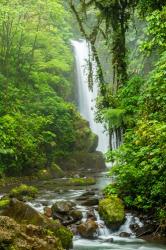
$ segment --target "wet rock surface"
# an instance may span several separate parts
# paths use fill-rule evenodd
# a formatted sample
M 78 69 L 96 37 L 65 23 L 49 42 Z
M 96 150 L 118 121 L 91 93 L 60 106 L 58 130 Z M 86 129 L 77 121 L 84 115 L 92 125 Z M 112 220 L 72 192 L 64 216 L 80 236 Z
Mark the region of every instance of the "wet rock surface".
M 87 205 L 86 201 L 96 198 L 100 201 L 103 197 L 99 194 L 98 186 L 87 187 L 73 186 L 69 188 L 69 186 L 65 186 L 66 178 L 62 179 L 47 181 L 42 181 L 40 186 L 40 190 L 39 197 L 35 198 L 34 202 L 28 203 L 37 209 L 42 212 L 42 208 L 43 208 L 45 216 L 39 213 L 44 221 L 40 223 L 40 217 L 39 222 L 34 224 L 33 217 L 31 211 L 29 214 L 29 207 L 28 209 L 29 219 L 24 212 L 28 208 L 21 205 L 21 209 L 24 211 L 22 214 L 20 209 L 18 214 L 10 210 L 10 216 L 17 217 L 21 216 L 21 220 L 19 223 L 17 218 L 17 224 L 19 224 L 26 223 L 28 232 L 27 230 L 28 237 L 32 238 L 33 233 L 37 237 L 38 233 L 40 236 L 40 230 L 38 231 L 32 227 L 39 227 L 44 225 L 44 230 L 53 231 L 53 236 L 60 240 L 63 244 L 63 248 L 69 248 L 71 245 L 71 241 L 72 237 L 70 231 L 76 236 L 74 241 L 74 245 L 77 244 L 77 239 L 86 243 L 87 239 L 93 239 L 93 242 L 98 242 L 103 243 L 112 244 L 113 241 L 116 245 L 118 243 L 115 241 L 122 242 L 127 242 L 133 239 L 130 234 L 130 230 L 126 230 L 126 226 L 118 231 L 114 231 L 110 230 L 107 232 L 105 224 L 103 222 L 101 217 L 99 218 L 97 205 L 92 205 L 96 203 L 94 203 Z M 141 232 L 142 228 L 138 222 L 137 224 L 137 220 L 133 221 L 132 222 L 130 228 L 137 236 L 141 237 L 139 233 Z M 54 226 L 51 221 L 47 218 L 52 218 L 52 212 L 51 205 L 61 201 L 61 204 L 62 205 L 58 205 L 58 210 L 56 207 L 56 215 L 54 218 Z M 78 179 L 85 176 L 85 172 L 80 172 L 77 175 L 72 173 L 70 176 Z M 6 233 L 6 241 L 11 243 L 11 235 Z M 143 218 L 142 220 L 146 225 L 145 221 L 150 221 L 150 218 Z M 143 230 L 143 238 L 152 234 L 144 234 L 145 230 Z M 72 200 L 75 202 L 69 203 L 68 204 L 68 200 Z M 5 205 L 8 207 L 8 203 L 5 199 Z M 79 249 L 79 246 L 74 246 L 74 249 Z M 39 241 L 43 241 L 44 239 L 40 237 Z M 66 205 L 62 202 L 62 196 Z M 70 228 L 70 230 L 66 230 L 66 226 Z M 61 223 L 57 221 L 58 217 Z M 13 209 L 16 210 L 15 204 Z M 103 238 L 99 236 L 105 235 L 106 234 Z M 47 189 L 49 191 L 42 192 Z M 94 244 L 93 249 L 95 249 L 95 243 Z M 46 249 L 50 249 L 46 244 L 47 248 Z M 42 248 L 39 250 L 46 250 Z M 64 228 L 61 224 L 65 225 Z M 124 245 L 124 249 L 126 249 Z
M 135 233 L 136 237 L 142 237 L 146 235 L 151 234 L 156 231 L 157 227 L 157 225 L 152 222 L 154 221 L 144 221 L 144 222 L 143 226 L 139 227 L 141 226 L 137 224 L 138 223 L 132 224 L 130 225 L 130 229 Z
M 76 205 L 75 203 L 68 201 L 58 201 L 51 207 L 52 215 L 53 219 L 59 219 L 63 225 L 67 226 L 77 222 L 81 220 L 83 216 L 81 211 L 77 210 Z
M 96 216 L 93 208 L 90 208 L 87 212 L 86 217 L 87 215 L 87 219 L 91 219 L 95 221 L 97 220 L 97 217 Z
M 127 238 L 131 236 L 131 233 L 126 232 L 122 232 L 118 235 L 121 237 Z
M 95 220 L 89 219 L 85 222 L 80 224 L 77 228 L 79 234 L 84 238 L 92 239 L 94 238 L 96 233 L 97 233 L 98 226 L 97 222 L 93 221 Z
M 52 209 L 53 216 L 54 214 L 55 213 L 59 213 L 63 214 L 64 212 L 64 214 L 69 213 L 71 209 L 76 206 L 76 204 L 72 202 L 63 200 L 64 201 L 58 201 L 53 205 L 51 209 Z
M 102 197 L 99 195 L 99 191 L 95 190 L 96 191 L 92 190 L 89 190 L 87 191 L 77 198 L 77 202 L 78 201 L 80 205 L 85 206 L 95 206 L 99 204 L 99 199 Z

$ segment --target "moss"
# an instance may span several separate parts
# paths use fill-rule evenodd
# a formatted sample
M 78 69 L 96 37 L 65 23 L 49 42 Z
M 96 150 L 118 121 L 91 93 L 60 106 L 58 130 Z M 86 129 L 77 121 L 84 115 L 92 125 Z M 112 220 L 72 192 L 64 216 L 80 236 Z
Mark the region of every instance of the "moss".
M 10 201 L 9 199 L 5 197 L 5 198 L 0 199 L 0 210 L 5 208 L 9 205 Z
M 55 236 L 60 239 L 61 242 L 64 249 L 70 249 L 72 245 L 73 234 L 72 233 L 70 230 L 62 226 L 60 227 L 54 231 Z
M 123 204 L 121 200 L 115 196 L 111 196 L 108 198 L 106 198 L 99 201 L 99 213 L 102 217 L 106 223 L 106 224 L 111 226 L 114 227 L 119 227 L 123 222 L 125 218 L 125 213 Z
M 56 164 L 55 163 L 53 164 L 52 165 L 50 169 L 50 172 L 53 178 L 54 177 L 60 177 L 58 178 L 63 177 L 65 176 L 63 175 L 65 175 L 63 170 Z
M 93 185 L 96 183 L 95 179 L 91 177 L 87 178 L 72 178 L 68 181 L 68 185 L 82 186 Z
M 65 176 L 63 175 L 65 175 L 63 170 L 56 164 L 54 164 L 56 163 L 52 164 L 50 168 L 46 169 L 45 168 L 40 170 L 39 170 L 37 175 L 39 179 L 46 180 L 53 178 L 60 178 Z
M 14 196 L 14 198 L 18 198 L 18 199 L 26 196 L 27 197 L 31 198 L 35 198 L 38 192 L 37 188 L 33 187 L 34 186 L 30 186 L 23 184 L 18 187 L 14 188 L 10 191 L 9 196 L 13 198 Z
M 61 242 L 52 232 L 52 234 L 40 226 L 26 225 L 19 224 L 15 221 L 9 217 L 5 216 L 0 216 L 0 249 L 8 250 L 33 249 L 45 249 L 63 250 Z
M 75 122 L 74 127 L 75 125 L 76 136 L 75 143 L 74 148 L 75 146 L 75 151 L 93 152 L 95 152 L 98 145 L 98 137 L 93 133 L 89 127 L 89 126 L 88 122 L 81 118 L 80 120 L 80 115 L 77 120 Z
M 51 174 L 49 170 L 47 169 L 42 169 L 38 171 L 37 175 L 40 180 L 46 180 L 51 178 Z

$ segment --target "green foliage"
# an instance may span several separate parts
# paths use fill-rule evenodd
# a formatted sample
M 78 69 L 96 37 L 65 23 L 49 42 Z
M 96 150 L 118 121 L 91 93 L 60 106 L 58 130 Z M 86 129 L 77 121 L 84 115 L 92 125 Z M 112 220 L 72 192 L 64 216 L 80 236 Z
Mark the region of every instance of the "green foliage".
M 142 112 L 144 116 L 148 117 L 148 119 L 152 119 L 161 121 L 165 122 L 166 120 L 166 112 L 165 114 L 166 106 L 166 94 L 165 96 L 166 90 L 166 52 L 165 52 L 161 54 L 161 58 L 160 59 L 157 63 L 155 69 L 153 70 L 149 79 L 144 87 L 143 92 L 140 103 L 141 107 L 141 112 Z
M 110 106 L 114 107 L 115 108 L 111 108 L 103 109 L 103 110 L 99 112 L 102 113 L 102 118 L 108 125 L 109 123 L 109 128 L 114 129 L 122 127 L 124 128 L 128 127 L 133 127 L 135 123 L 135 118 L 137 115 L 139 111 L 140 93 L 144 83 L 144 80 L 139 76 L 134 76 L 129 80 L 127 81 L 124 87 L 119 88 L 119 89 L 115 96 L 109 97 L 110 101 Z
M 10 202 L 9 198 L 5 197 L 2 197 L 0 200 L 0 210 L 2 210 L 8 206 Z
M 0 174 L 14 175 L 31 174 L 37 173 L 40 169 L 49 168 L 60 158 L 66 156 L 74 150 L 80 137 L 79 132 L 78 123 L 84 122 L 74 106 L 66 102 L 71 96 L 73 85 L 71 77 L 72 65 L 73 62 L 69 39 L 72 37 L 70 22 L 71 18 L 70 14 L 63 5 L 63 1 L 56 0 L 52 1 L 41 0 L 24 2 L 26 1 L 0 1 L 0 91 L 0 160 Z M 89 138 L 91 135 L 87 123 L 85 126 L 89 133 Z
M 125 111 L 122 109 L 106 109 L 106 111 L 104 113 L 104 120 L 108 123 L 110 128 L 112 127 L 113 128 L 118 128 L 122 125 L 124 117 L 124 115 Z
M 161 11 L 157 10 L 154 11 L 146 18 L 148 26 L 147 24 L 147 27 L 146 32 L 147 38 L 145 42 L 144 40 L 142 44 L 141 45 L 141 49 L 147 53 L 149 53 L 153 51 L 153 50 L 157 48 L 158 49 L 161 51 L 165 51 L 166 47 L 166 42 L 165 44 L 166 38 L 166 6 L 164 6 Z
M 157 1 L 151 0 L 139 0 L 138 3 L 139 10 L 141 15 L 146 15 L 154 11 L 155 10 L 161 10 L 164 5 L 165 5 L 165 1 L 161 0 L 155 0 Z
M 137 120 L 136 125 L 125 133 L 124 144 L 116 151 L 107 155 L 109 160 L 111 159 L 117 163 L 111 170 L 111 175 L 114 175 L 116 179 L 115 183 L 107 187 L 105 191 L 108 194 L 116 193 L 121 197 L 122 197 L 126 205 L 135 207 L 135 208 L 153 212 L 159 219 L 161 210 L 162 219 L 164 215 L 163 211 L 166 200 L 165 186 L 166 188 L 166 172 L 165 167 L 166 161 L 165 157 L 166 151 L 166 136 L 165 109 L 166 111 L 165 102 L 165 88 L 166 84 L 165 79 L 166 66 L 165 61 L 165 52 L 161 57 L 161 59 L 156 66 L 155 70 L 151 74 L 150 78 L 141 90 L 141 97 L 139 103 L 139 112 L 137 112 Z
M 116 153 L 115 159 L 117 159 L 116 166 L 112 167 L 111 174 L 116 175 L 116 183 L 115 183 L 106 189 L 106 193 L 116 193 L 122 197 L 123 197 L 125 202 L 127 206 L 133 206 L 137 208 L 147 210 L 153 210 L 157 211 L 158 208 L 162 207 L 166 200 L 165 188 L 166 184 L 166 174 L 165 165 L 166 163 L 164 155 L 165 155 L 166 151 L 165 143 L 166 127 L 165 123 L 161 123 L 156 121 L 140 121 L 137 125 L 137 127 L 133 129 L 125 135 L 125 142 Z
M 62 226 L 58 228 L 54 231 L 54 235 L 59 238 L 61 242 L 64 249 L 69 249 L 72 245 L 73 234 L 71 232 L 68 228 Z

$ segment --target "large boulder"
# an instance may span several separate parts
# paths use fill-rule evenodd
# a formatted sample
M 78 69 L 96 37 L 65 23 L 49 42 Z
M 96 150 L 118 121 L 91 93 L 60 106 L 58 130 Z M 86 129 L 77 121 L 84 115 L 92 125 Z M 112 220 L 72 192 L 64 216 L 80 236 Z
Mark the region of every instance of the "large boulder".
M 47 168 L 40 169 L 37 174 L 38 178 L 42 180 L 48 180 L 54 178 L 61 178 L 65 176 L 65 173 L 64 172 L 57 164 L 53 163 L 50 167 L 46 169 Z
M 74 147 L 76 152 L 77 151 L 94 152 L 95 152 L 98 145 L 98 136 L 92 132 L 89 126 L 89 123 L 81 117 L 77 117 L 79 118 L 75 120 L 75 124 L 76 137 Z
M 22 249 L 26 250 L 30 250 L 34 249 L 39 250 L 63 250 L 61 243 L 59 239 L 52 235 L 50 236 L 48 232 L 41 227 L 32 225 L 21 225 L 17 223 L 12 219 L 8 217 L 4 216 L 0 216 L 0 249 L 5 250 L 9 249 L 18 250 Z
M 93 208 L 90 208 L 87 212 L 86 217 L 87 215 L 87 219 L 91 219 L 95 221 L 97 220 L 97 217 L 96 216 Z
M 52 214 L 53 219 L 59 219 L 63 225 L 67 226 L 77 222 L 81 220 L 83 216 L 81 211 L 77 210 L 75 206 L 76 206 L 73 202 L 67 201 L 57 201 L 52 207 L 51 206 Z
M 70 178 L 66 184 L 72 186 L 86 186 L 95 185 L 96 183 L 96 182 L 95 178 L 91 177 L 78 178 L 76 177 L 77 178 L 73 177 L 75 178 Z
M 67 157 L 60 160 L 58 161 L 59 165 L 61 165 L 64 170 L 79 170 L 84 171 L 91 170 L 96 172 L 100 172 L 100 171 L 105 169 L 106 168 L 105 161 L 103 154 L 100 152 L 95 152 L 91 153 L 83 151 L 76 151 L 78 152 L 74 152 Z
M 90 191 L 87 191 L 77 198 L 77 200 L 81 205 L 86 206 L 95 206 L 99 204 L 99 200 L 101 197 L 100 198 L 99 193 L 92 190 L 88 190 Z
M 74 206 L 75 208 L 75 204 L 73 202 L 62 200 L 63 201 L 58 201 L 53 204 L 52 209 L 51 207 L 53 214 L 54 212 L 59 213 L 68 213 Z
M 99 201 L 99 213 L 100 215 L 108 226 L 109 226 L 113 229 L 115 229 L 119 228 L 122 223 L 124 222 L 125 216 L 124 206 L 121 200 L 118 198 L 114 196 L 111 196 L 111 197 L 103 199 Z
M 93 197 L 89 197 L 85 200 L 81 202 L 81 205 L 86 206 L 95 206 L 99 204 L 99 197 L 95 196 Z
M 3 214 L 2 215 L 10 217 L 14 219 L 17 223 L 22 224 L 30 224 L 42 227 L 43 229 L 48 230 L 56 237 L 60 239 L 62 245 L 65 249 L 69 249 L 72 243 L 72 238 L 73 236 L 71 232 L 66 227 L 62 226 L 60 222 L 52 220 L 43 215 L 39 213 L 29 205 L 14 198 L 12 198 L 8 206 L 3 210 Z
M 98 225 L 93 219 L 88 219 L 86 222 L 82 223 L 79 225 L 78 225 L 77 229 L 79 234 L 84 238 L 92 239 L 94 238 L 96 233 L 97 233 Z
M 27 184 L 21 184 L 21 185 L 10 190 L 9 195 L 10 198 L 17 198 L 17 199 L 22 201 L 27 200 L 29 200 L 35 198 L 37 195 L 38 191 L 36 187 L 25 185 Z

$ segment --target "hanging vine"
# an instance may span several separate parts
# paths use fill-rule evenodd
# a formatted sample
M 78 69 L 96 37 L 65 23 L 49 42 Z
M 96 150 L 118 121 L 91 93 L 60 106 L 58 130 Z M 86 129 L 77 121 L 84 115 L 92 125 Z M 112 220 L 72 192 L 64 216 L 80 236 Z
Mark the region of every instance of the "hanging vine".
M 100 93 L 102 101 L 99 105 L 98 109 L 109 108 L 116 109 L 116 104 L 114 101 L 116 98 L 116 94 L 121 87 L 124 86 L 128 79 L 127 71 L 126 56 L 126 33 L 128 26 L 128 22 L 130 18 L 130 14 L 137 4 L 139 0 L 68 0 L 71 8 L 76 17 L 81 31 L 86 39 L 86 40 L 90 42 L 93 55 L 97 65 L 98 71 L 98 76 L 100 84 Z M 108 94 L 108 85 L 105 81 L 102 67 L 96 46 L 98 35 L 102 35 L 107 45 L 108 53 L 112 54 L 112 67 L 113 71 L 112 82 L 111 87 Z M 90 10 L 93 10 L 96 15 L 96 21 L 94 26 L 88 29 L 87 25 L 88 21 L 88 15 Z M 115 132 L 121 140 L 121 127 L 115 128 Z M 93 84 L 92 78 L 89 76 L 90 85 Z M 113 131 L 111 128 L 110 135 Z M 89 72 L 91 73 L 91 69 Z

